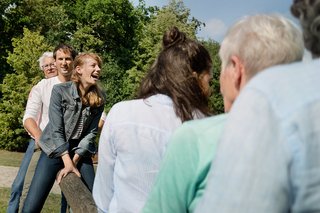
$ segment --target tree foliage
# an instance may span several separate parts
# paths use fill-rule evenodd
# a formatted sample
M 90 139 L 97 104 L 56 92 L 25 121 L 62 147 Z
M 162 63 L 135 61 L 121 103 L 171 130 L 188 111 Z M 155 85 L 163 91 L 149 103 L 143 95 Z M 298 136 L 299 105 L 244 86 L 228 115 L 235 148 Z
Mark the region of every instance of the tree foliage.
M 213 66 L 212 70 L 213 78 L 211 84 L 212 94 L 209 100 L 209 105 L 211 109 L 214 114 L 219 114 L 224 112 L 223 101 L 222 94 L 221 96 L 220 89 L 219 77 L 220 75 L 221 61 L 218 55 L 220 44 L 210 39 L 206 41 L 202 41 L 203 44 L 209 52 L 212 59 Z
M 191 17 L 190 10 L 186 8 L 182 0 L 170 0 L 168 5 L 161 8 L 155 7 L 146 7 L 144 0 L 139 0 L 139 5 L 134 7 L 129 0 L 73 0 L 69 1 L 57 0 L 1 0 L 0 5 L 0 86 L 0 149 L 15 150 L 22 150 L 26 141 L 29 137 L 21 124 L 29 90 L 43 77 L 39 69 L 37 60 L 44 51 L 52 51 L 54 46 L 61 42 L 70 44 L 80 52 L 96 52 L 103 58 L 103 63 L 101 84 L 107 94 L 107 103 L 106 110 L 110 109 L 112 105 L 120 101 L 135 97 L 135 92 L 156 56 L 160 52 L 163 33 L 171 27 L 176 26 L 190 37 L 196 39 L 196 34 L 203 24 L 195 18 Z M 208 48 L 214 61 L 214 79 L 212 87 L 214 92 L 210 104 L 215 113 L 221 112 L 223 110 L 218 81 L 220 62 L 217 56 L 219 44 L 213 41 L 204 41 L 204 45 Z
M 43 77 L 43 73 L 39 68 L 38 58 L 42 55 L 43 52 L 52 49 L 44 40 L 44 37 L 39 35 L 39 32 L 30 32 L 26 27 L 22 38 L 14 38 L 13 43 L 14 51 L 8 55 L 8 63 L 14 68 L 15 72 L 7 75 L 5 77 L 2 84 L 0 84 L 0 89 L 3 96 L 0 103 L 0 148 L 10 150 L 22 150 L 24 147 L 29 137 L 23 127 L 22 120 L 27 98 L 32 86 L 38 82 Z
M 153 63 L 157 55 L 161 49 L 162 41 L 162 37 L 164 33 L 169 29 L 174 26 L 178 27 L 180 31 L 182 31 L 186 33 L 188 37 L 193 38 L 197 37 L 195 35 L 198 29 L 202 24 L 194 18 L 190 18 L 190 9 L 186 8 L 182 0 L 171 0 L 168 5 L 156 11 L 152 16 L 149 22 L 147 22 L 142 30 L 142 36 L 139 42 L 138 48 L 136 52 L 135 65 L 127 72 L 128 76 L 126 80 L 126 84 L 131 91 L 136 91 L 142 78 L 144 77 L 152 63 Z
M 76 20 L 76 26 L 77 28 L 71 39 L 73 45 L 80 51 L 90 49 L 103 54 L 104 55 L 108 55 L 116 59 L 117 57 L 118 65 L 125 69 L 131 66 L 132 60 L 132 51 L 137 45 L 136 33 L 139 29 L 139 17 L 136 15 L 134 6 L 127 0 L 90 0 L 86 1 L 78 1 L 75 6 L 74 13 Z
M 1 0 L 0 3 L 0 15 L 1 13 L 0 20 L 0 82 L 2 82 L 3 77 L 4 79 L 5 74 L 10 73 L 13 71 L 9 64 L 6 62 L 6 58 L 8 55 L 8 51 L 12 50 L 11 40 L 12 32 L 11 33 L 9 29 L 8 31 L 6 26 L 7 18 L 5 14 L 8 9 L 9 5 L 11 5 L 13 1 L 14 0 Z

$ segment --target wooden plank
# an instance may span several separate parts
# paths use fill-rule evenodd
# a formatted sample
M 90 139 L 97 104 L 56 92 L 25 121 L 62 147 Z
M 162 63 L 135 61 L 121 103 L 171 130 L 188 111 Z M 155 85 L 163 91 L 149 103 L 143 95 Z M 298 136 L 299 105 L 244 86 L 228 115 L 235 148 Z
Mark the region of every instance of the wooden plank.
M 92 194 L 79 177 L 74 173 L 69 173 L 66 177 L 62 178 L 62 179 L 59 185 L 60 185 L 61 190 L 66 198 L 67 201 L 71 208 L 73 213 L 97 213 L 97 208 L 94 201 Z

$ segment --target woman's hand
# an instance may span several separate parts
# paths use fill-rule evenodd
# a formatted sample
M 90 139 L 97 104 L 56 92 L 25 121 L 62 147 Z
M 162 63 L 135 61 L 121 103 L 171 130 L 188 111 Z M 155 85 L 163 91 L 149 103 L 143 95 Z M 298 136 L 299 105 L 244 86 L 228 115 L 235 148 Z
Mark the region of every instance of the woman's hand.
M 74 164 L 70 157 L 68 153 L 67 153 L 63 155 L 62 158 L 65 167 L 58 172 L 56 179 L 58 183 L 59 184 L 62 178 L 66 176 L 67 174 L 72 172 L 76 174 L 79 177 L 81 177 L 80 173 Z
M 73 162 L 75 166 L 77 165 L 81 158 L 82 157 L 78 154 L 76 152 L 73 158 Z

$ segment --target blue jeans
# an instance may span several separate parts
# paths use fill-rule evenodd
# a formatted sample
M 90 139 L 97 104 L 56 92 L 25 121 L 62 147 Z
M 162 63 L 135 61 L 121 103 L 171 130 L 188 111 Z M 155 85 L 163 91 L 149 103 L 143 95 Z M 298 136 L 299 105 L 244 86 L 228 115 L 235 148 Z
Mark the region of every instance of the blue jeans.
M 8 213 L 14 213 L 18 212 L 20 199 L 23 188 L 24 181 L 27 170 L 34 152 L 35 142 L 33 139 L 31 139 L 21 163 L 19 170 L 15 179 L 11 187 L 11 193 L 8 205 L 7 212 Z
M 42 152 L 35 172 L 35 176 L 34 176 L 27 196 L 23 207 L 22 212 L 29 213 L 33 213 L 40 212 L 53 185 L 57 174 L 64 166 L 63 162 L 61 158 L 50 158 L 43 152 Z M 94 170 L 92 160 L 89 156 L 85 158 L 81 158 L 77 165 L 78 170 L 81 174 L 81 178 L 90 191 L 92 191 L 94 179 Z

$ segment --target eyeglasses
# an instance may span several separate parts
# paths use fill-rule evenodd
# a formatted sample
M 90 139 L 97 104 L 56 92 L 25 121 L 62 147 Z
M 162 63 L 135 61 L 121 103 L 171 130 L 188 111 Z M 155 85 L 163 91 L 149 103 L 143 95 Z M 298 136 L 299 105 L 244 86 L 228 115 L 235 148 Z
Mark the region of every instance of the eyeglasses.
M 55 68 L 56 67 L 55 63 L 51 63 L 49 64 L 44 65 L 43 64 L 42 69 L 46 70 L 44 69 Z

